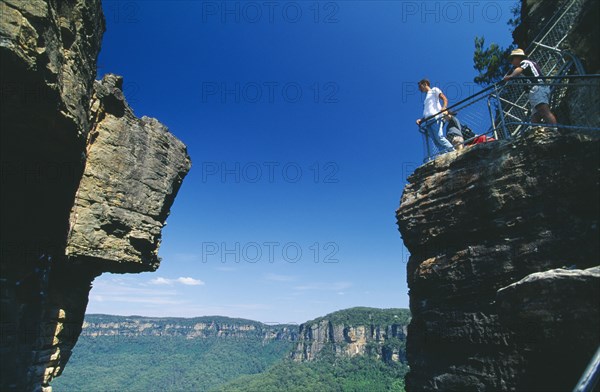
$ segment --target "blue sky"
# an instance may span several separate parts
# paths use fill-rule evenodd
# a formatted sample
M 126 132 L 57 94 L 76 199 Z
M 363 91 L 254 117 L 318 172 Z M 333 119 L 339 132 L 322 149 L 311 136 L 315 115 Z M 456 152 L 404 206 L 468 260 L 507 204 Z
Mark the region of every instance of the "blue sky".
M 193 164 L 172 209 L 159 251 L 163 261 L 157 272 L 134 275 L 105 274 L 95 280 L 87 313 L 157 316 L 182 316 L 223 315 L 276 323 L 301 322 L 351 306 L 408 307 L 406 268 L 408 256 L 396 227 L 395 214 L 407 176 L 423 161 L 422 141 L 414 122 L 421 115 L 423 98 L 416 88 L 416 82 L 426 76 L 446 93 L 451 103 L 477 92 L 472 61 L 474 35 L 484 35 L 487 41 L 507 45 L 512 41 L 507 23 L 513 1 L 425 1 L 259 1 L 104 1 L 107 29 L 98 63 L 98 78 L 107 73 L 123 74 L 126 97 L 137 115 L 156 117 L 187 145 Z

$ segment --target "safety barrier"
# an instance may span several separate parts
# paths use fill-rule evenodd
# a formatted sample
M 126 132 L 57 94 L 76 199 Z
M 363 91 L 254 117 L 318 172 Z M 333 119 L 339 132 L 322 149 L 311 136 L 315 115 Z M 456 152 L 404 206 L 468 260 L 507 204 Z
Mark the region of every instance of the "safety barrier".
M 479 136 L 485 136 L 496 140 L 509 139 L 520 136 L 532 127 L 543 126 L 567 130 L 571 129 L 600 131 L 600 75 L 570 75 L 534 78 L 521 77 L 494 84 L 467 98 L 451 106 L 447 110 L 455 113 L 461 124 L 466 125 Z M 528 91 L 534 86 L 547 87 L 549 91 L 549 105 L 557 120 L 557 125 L 531 122 L 532 109 L 528 101 Z M 419 128 L 424 142 L 425 162 L 432 159 L 443 152 L 427 133 L 427 127 L 434 122 L 439 127 L 439 121 L 443 122 L 445 112 L 440 112 L 423 120 Z M 484 138 L 472 138 L 464 141 L 463 145 L 468 146 Z M 521 102 L 521 96 L 525 96 L 525 103 Z
M 452 111 L 459 113 L 459 121 L 482 135 L 496 139 L 507 139 L 519 136 L 532 126 L 544 125 L 531 123 L 528 90 L 533 86 L 532 81 L 541 86 L 548 86 L 551 92 L 549 106 L 557 117 L 561 129 L 596 129 L 600 126 L 598 122 L 598 104 L 592 105 L 598 101 L 598 75 L 585 75 L 584 67 L 576 56 L 564 48 L 564 41 L 572 30 L 583 10 L 584 0 L 569 0 L 548 21 L 526 50 L 529 58 L 540 65 L 542 73 L 548 77 L 540 78 L 544 82 L 540 84 L 538 79 L 518 78 L 506 83 L 496 83 L 450 107 Z M 423 136 L 425 161 L 429 160 L 443 152 L 426 133 L 425 127 L 441 117 L 441 113 L 424 120 L 419 128 Z M 471 144 L 475 140 L 465 140 L 465 145 Z

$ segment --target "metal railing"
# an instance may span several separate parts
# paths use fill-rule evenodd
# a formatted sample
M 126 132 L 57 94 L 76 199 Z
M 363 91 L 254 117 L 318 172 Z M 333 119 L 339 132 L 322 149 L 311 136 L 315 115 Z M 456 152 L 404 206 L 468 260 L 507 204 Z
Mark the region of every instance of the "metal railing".
M 551 17 L 526 50 L 529 58 L 539 64 L 543 75 L 548 75 L 540 85 L 547 85 L 551 90 L 550 107 L 557 115 L 563 129 L 597 128 L 597 114 L 590 117 L 588 112 L 577 113 L 576 108 L 569 108 L 568 102 L 573 101 L 572 96 L 577 94 L 571 92 L 576 84 L 579 89 L 589 86 L 572 75 L 595 79 L 592 84 L 597 86 L 597 75 L 585 75 L 585 70 L 579 59 L 563 47 L 565 40 L 571 32 L 583 10 L 584 0 L 569 0 Z M 473 129 L 486 130 L 480 134 L 497 139 L 505 139 L 518 136 L 534 125 L 539 125 L 526 120 L 530 116 L 528 87 L 521 84 L 527 83 L 526 77 L 505 84 L 497 83 L 462 101 L 449 108 L 456 112 L 461 112 L 460 120 Z M 419 126 L 424 136 L 425 162 L 440 153 L 439 149 L 425 133 L 423 127 Z M 592 103 L 598 100 L 598 88 L 593 92 L 593 87 L 587 97 Z M 594 105 L 583 105 L 590 109 Z M 433 117 L 428 121 L 436 121 Z M 471 142 L 466 139 L 465 144 Z M 489 119 L 485 114 L 489 114 Z
M 561 46 L 573 28 L 583 8 L 584 0 L 570 0 L 564 4 L 562 8 L 558 10 L 534 39 L 526 50 L 530 58 L 542 65 L 542 71 L 545 75 L 552 76 L 556 76 L 561 60 L 555 57 L 556 53 L 560 53 Z
M 564 41 L 572 30 L 583 9 L 584 0 L 571 0 L 564 3 L 562 8 L 557 11 L 527 48 L 528 58 L 534 61 L 540 66 L 542 74 L 551 77 L 569 75 L 585 75 L 585 70 L 578 58 L 569 51 L 562 48 Z M 507 94 L 506 100 L 512 104 L 508 107 L 506 116 L 521 117 L 523 113 L 518 113 L 528 104 L 528 94 L 522 89 L 520 94 Z M 510 131 L 512 136 L 516 136 L 522 131 L 522 127 L 516 127 Z
M 481 134 L 487 134 L 493 129 L 497 129 L 491 121 L 495 116 L 494 114 L 498 109 L 491 106 L 494 103 L 488 99 L 493 92 L 496 85 L 492 85 L 465 99 L 449 107 L 448 110 L 456 113 L 457 117 L 463 126 L 466 125 L 476 133 Z M 445 152 L 440 150 L 427 133 L 427 127 L 431 124 L 441 120 L 444 112 L 439 112 L 434 115 L 423 119 L 419 126 L 419 130 L 423 136 L 423 140 L 425 155 L 424 163 Z M 465 144 L 469 143 L 469 140 L 465 140 Z
M 592 357 L 589 363 L 577 384 L 573 390 L 573 392 L 593 392 L 597 390 L 596 388 L 599 384 L 600 380 L 600 346 Z
M 520 136 L 533 126 L 552 126 L 563 130 L 574 129 L 600 131 L 600 75 L 566 75 L 559 76 L 532 78 L 520 77 L 494 84 L 451 106 L 447 110 L 455 113 L 462 125 L 467 125 L 478 136 L 464 141 L 463 145 L 467 146 L 482 141 L 509 139 Z M 534 86 L 547 86 L 550 94 L 549 105 L 557 120 L 557 124 L 532 123 L 527 90 Z M 426 127 L 433 122 L 441 121 L 445 112 L 439 112 L 434 115 L 424 119 L 418 127 L 423 136 L 425 155 L 425 162 L 444 152 L 431 139 L 427 134 Z M 520 98 L 525 97 L 524 103 Z

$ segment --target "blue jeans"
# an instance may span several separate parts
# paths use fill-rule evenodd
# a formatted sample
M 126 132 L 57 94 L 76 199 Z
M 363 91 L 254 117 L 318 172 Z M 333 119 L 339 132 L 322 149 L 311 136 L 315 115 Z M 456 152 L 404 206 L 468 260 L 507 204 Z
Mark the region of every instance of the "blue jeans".
M 425 130 L 427 135 L 433 142 L 439 151 L 440 154 L 448 152 L 454 150 L 454 149 L 450 142 L 444 137 L 443 132 L 443 123 L 441 120 L 431 119 L 423 126 Z

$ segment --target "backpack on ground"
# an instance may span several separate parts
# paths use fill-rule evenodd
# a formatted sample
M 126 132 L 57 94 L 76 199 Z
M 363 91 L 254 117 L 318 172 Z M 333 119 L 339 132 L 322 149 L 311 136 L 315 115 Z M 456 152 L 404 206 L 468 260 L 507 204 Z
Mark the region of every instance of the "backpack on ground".
M 476 135 L 469 127 L 469 126 L 465 124 L 461 124 L 461 132 L 463 136 L 464 140 L 467 140 L 475 137 Z

